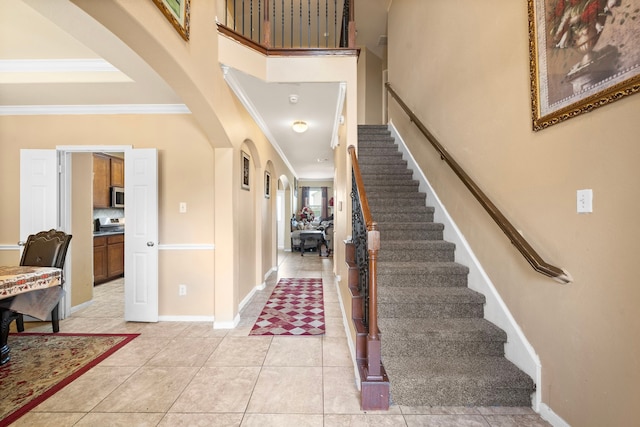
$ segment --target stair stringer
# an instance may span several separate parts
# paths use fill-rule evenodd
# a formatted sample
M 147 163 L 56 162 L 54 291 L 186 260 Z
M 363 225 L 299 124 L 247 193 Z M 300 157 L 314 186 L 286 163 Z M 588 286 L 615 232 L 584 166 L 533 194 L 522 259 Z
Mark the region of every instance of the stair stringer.
M 403 159 L 408 162 L 408 168 L 413 169 L 413 179 L 419 181 L 419 191 L 426 193 L 429 206 L 435 208 L 434 221 L 444 224 L 443 239 L 456 244 L 455 261 L 469 268 L 468 279 L 468 287 L 483 294 L 486 299 L 484 310 L 484 318 L 504 330 L 507 335 L 507 341 L 504 346 L 505 358 L 511 362 L 535 380 L 536 388 L 532 396 L 532 409 L 540 413 L 541 397 L 541 363 L 539 357 L 510 312 L 507 306 L 489 277 L 483 268 L 466 239 L 457 226 L 405 144 L 404 140 L 395 127 L 391 120 L 388 124 L 391 134 L 403 155 Z

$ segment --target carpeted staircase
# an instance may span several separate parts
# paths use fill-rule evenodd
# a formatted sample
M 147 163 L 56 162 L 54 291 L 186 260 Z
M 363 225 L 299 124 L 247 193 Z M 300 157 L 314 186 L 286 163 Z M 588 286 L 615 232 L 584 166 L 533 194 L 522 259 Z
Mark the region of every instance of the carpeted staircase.
M 412 406 L 530 406 L 534 382 L 504 357 L 504 344 L 507 338 L 503 331 L 483 318 L 484 296 L 467 287 L 468 268 L 454 261 L 455 245 L 443 240 L 443 225 L 433 222 L 433 208 L 426 206 L 425 194 L 421 193 L 386 126 L 359 126 L 358 159 L 374 221 L 378 221 L 381 238 L 381 248 L 378 259 L 379 321 L 382 339 L 382 359 L 391 383 L 391 400 L 394 404 Z

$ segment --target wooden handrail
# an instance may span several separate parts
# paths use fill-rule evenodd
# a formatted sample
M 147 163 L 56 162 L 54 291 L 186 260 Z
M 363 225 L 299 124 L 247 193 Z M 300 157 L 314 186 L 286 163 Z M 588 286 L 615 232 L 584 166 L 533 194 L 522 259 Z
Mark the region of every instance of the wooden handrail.
M 500 228 L 507 236 L 511 242 L 530 264 L 535 271 L 552 278 L 557 281 L 564 284 L 572 282 L 572 276 L 565 270 L 548 263 L 542 258 L 516 229 L 447 151 L 404 102 L 394 90 L 390 83 L 385 83 L 387 90 L 398 103 L 402 109 L 406 112 L 410 119 L 438 152 L 443 160 L 448 164 Z

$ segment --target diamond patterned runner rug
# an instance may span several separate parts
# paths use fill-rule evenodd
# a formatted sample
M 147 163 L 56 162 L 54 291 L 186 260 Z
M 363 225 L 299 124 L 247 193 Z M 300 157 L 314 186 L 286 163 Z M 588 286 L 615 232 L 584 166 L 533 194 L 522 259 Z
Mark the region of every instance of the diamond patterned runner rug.
M 325 327 L 322 278 L 283 278 L 279 281 L 252 329 L 249 335 L 321 335 L 325 333 Z
M 7 364 L 0 366 L 0 426 L 7 426 L 57 392 L 135 338 L 139 334 L 112 334 L 21 333 L 9 335 L 8 344 L 11 350 L 11 359 Z

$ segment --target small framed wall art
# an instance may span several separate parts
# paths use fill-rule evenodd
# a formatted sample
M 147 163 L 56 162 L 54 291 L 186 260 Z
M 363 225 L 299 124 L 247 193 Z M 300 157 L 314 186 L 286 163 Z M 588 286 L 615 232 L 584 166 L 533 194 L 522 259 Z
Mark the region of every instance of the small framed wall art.
M 250 155 L 241 150 L 241 188 L 245 190 L 250 190 Z
M 153 0 L 153 1 L 171 23 L 185 41 L 189 41 L 190 26 L 189 22 L 190 18 L 190 0 Z
M 271 192 L 271 177 L 269 172 L 267 171 L 265 171 L 265 178 L 264 185 L 265 183 L 264 192 L 265 198 L 270 198 Z

